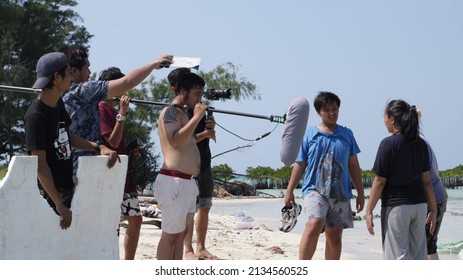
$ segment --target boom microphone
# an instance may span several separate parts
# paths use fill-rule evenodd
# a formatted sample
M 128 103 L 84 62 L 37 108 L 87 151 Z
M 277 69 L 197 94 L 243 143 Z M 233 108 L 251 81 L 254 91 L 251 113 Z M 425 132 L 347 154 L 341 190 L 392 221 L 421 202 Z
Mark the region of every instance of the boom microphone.
M 283 132 L 281 145 L 280 156 L 281 161 L 287 166 L 292 165 L 295 161 L 301 145 L 302 139 L 305 133 L 309 116 L 310 107 L 308 101 L 303 97 L 297 97 L 291 101 L 288 111 L 286 115 L 286 119 L 285 128 Z

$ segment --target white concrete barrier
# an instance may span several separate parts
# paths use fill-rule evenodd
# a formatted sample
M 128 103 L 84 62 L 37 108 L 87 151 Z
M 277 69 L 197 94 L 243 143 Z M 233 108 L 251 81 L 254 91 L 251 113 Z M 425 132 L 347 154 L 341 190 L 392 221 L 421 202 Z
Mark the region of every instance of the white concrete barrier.
M 59 225 L 59 217 L 40 194 L 37 185 L 37 156 L 14 156 L 9 165 L 8 172 L 0 184 L 0 259 L 33 259 L 40 260 L 44 259 L 53 260 L 63 259 L 67 260 L 78 259 L 119 259 L 119 242 L 117 231 L 120 219 L 120 204 L 122 199 L 128 160 L 127 156 L 120 156 L 121 160 L 111 169 L 107 169 L 107 156 L 79 157 L 78 182 L 71 206 L 73 217 L 71 227 L 63 231 Z

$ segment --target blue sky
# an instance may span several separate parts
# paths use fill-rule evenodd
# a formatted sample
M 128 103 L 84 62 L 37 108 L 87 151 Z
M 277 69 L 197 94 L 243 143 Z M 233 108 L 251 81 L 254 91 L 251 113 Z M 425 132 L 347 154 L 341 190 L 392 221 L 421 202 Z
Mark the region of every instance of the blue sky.
M 303 96 L 312 104 L 308 125 L 318 124 L 321 120 L 313 108 L 313 99 L 320 90 L 332 91 L 341 98 L 339 123 L 352 129 L 360 147 L 359 161 L 362 169 L 371 169 L 379 143 L 388 134 L 383 122 L 383 113 L 386 103 L 393 99 L 403 99 L 423 110 L 422 129 L 436 152 L 441 170 L 463 164 L 463 135 L 461 121 L 463 117 L 463 80 L 462 76 L 463 54 L 463 2 L 455 0 L 432 1 L 424 0 L 402 1 L 397 0 L 383 1 L 303 1 L 291 0 L 279 1 L 269 0 L 197 1 L 177 0 L 163 1 L 79 0 L 75 9 L 83 19 L 83 25 L 95 36 L 90 43 L 91 70 L 98 73 L 109 66 L 117 66 L 127 72 L 147 63 L 161 54 L 201 58 L 200 70 L 209 71 L 219 64 L 230 62 L 240 66 L 240 75 L 255 83 L 262 97 L 260 101 L 247 100 L 236 102 L 230 100 L 214 102 L 213 106 L 218 109 L 269 116 L 284 114 L 293 98 Z M 245 172 L 247 166 L 267 166 L 278 168 L 282 166 L 279 155 L 283 125 L 279 125 L 272 133 L 249 148 L 229 153 L 213 159 L 212 165 L 226 163 L 238 172 Z M 266 120 L 215 113 L 217 123 L 245 138 L 253 139 L 273 129 L 276 124 Z M 217 143 L 211 143 L 212 155 L 249 144 L 217 127 Z M 152 72 L 157 79 L 165 78 L 170 69 Z

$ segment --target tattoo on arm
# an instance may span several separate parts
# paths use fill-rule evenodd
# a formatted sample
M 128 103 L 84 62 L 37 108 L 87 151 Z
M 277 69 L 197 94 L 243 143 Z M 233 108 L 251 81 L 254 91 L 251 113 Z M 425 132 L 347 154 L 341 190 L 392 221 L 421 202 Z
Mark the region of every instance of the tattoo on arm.
M 172 106 L 171 106 L 167 108 L 164 115 L 164 122 L 165 124 L 169 123 L 173 123 L 177 122 L 177 118 L 179 114 L 179 111 L 175 108 Z

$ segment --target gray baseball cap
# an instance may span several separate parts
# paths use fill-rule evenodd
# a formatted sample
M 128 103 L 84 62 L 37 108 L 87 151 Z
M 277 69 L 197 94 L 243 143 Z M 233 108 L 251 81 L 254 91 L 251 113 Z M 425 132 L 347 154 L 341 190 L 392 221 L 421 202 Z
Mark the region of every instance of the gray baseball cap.
M 41 89 L 47 86 L 54 74 L 56 72 L 69 65 L 65 54 L 60 52 L 52 52 L 44 55 L 39 59 L 36 67 L 37 79 L 33 86 L 34 89 Z

